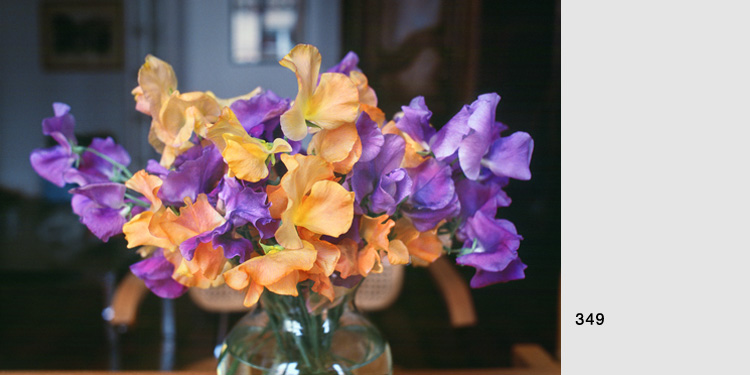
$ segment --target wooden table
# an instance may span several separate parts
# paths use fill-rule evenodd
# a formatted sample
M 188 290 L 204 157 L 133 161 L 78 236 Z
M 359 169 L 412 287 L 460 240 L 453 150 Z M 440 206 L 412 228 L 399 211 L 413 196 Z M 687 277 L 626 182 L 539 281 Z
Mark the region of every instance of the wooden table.
M 394 369 L 394 375 L 524 375 L 557 375 L 561 374 L 560 362 L 548 354 L 543 348 L 535 344 L 518 344 L 513 347 L 513 356 L 514 366 L 510 368 L 472 369 L 422 369 L 416 370 Z M 206 375 L 215 374 L 210 363 L 207 362 L 196 367 L 206 367 L 200 369 L 184 371 L 172 371 L 168 372 L 156 371 L 124 371 L 115 373 L 126 375 Z M 90 375 L 107 375 L 113 373 L 108 371 L 4 371 L 0 370 L 0 374 L 17 375 L 69 375 L 73 374 Z

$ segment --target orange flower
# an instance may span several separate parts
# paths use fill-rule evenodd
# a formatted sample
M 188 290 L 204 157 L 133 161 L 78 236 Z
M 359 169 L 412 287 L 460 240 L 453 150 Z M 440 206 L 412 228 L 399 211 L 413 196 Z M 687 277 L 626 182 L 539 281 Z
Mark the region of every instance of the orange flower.
M 126 186 L 130 189 L 140 193 L 151 203 L 149 210 L 143 212 L 133 217 L 130 221 L 123 225 L 123 232 L 128 243 L 127 248 L 133 248 L 139 246 L 152 246 L 164 248 L 168 248 L 172 246 L 166 234 L 159 225 L 151 225 L 156 222 L 153 217 L 160 217 L 165 211 L 161 199 L 158 198 L 157 194 L 163 182 L 159 177 L 153 175 L 149 175 L 145 170 L 139 170 L 126 182 Z
M 314 264 L 312 268 L 306 272 L 306 277 L 314 281 L 312 288 L 313 291 L 326 297 L 332 302 L 334 300 L 335 294 L 333 286 L 329 277 L 333 273 L 340 258 L 341 252 L 338 246 L 326 241 L 320 240 L 320 236 L 300 227 L 300 234 L 303 240 L 311 243 L 317 252 L 317 256 Z
M 386 253 L 389 261 L 392 265 L 409 263 L 409 253 L 404 243 L 400 240 L 396 239 L 389 241 L 388 237 L 392 228 L 396 225 L 394 221 L 388 218 L 388 215 L 384 214 L 374 218 L 363 214 L 360 220 L 360 235 L 367 243 L 358 256 L 358 269 L 361 275 L 366 276 L 371 272 L 377 273 L 382 272 L 382 267 L 381 262 L 382 252 Z
M 354 193 L 346 191 L 340 184 L 334 181 L 333 169 L 332 164 L 317 156 L 306 156 L 298 154 L 292 156 L 282 153 L 281 158 L 287 168 L 287 172 L 282 178 L 280 183 L 281 189 L 276 190 L 270 200 L 274 202 L 284 202 L 278 194 L 282 194 L 281 190 L 286 197 L 286 207 L 281 214 L 282 223 L 275 234 L 276 239 L 285 249 L 298 249 L 302 247 L 302 241 L 295 227 L 303 227 L 314 233 L 337 237 L 349 230 L 353 217 Z
M 298 93 L 292 107 L 281 116 L 281 129 L 289 139 L 300 141 L 308 134 L 307 121 L 323 129 L 334 129 L 346 123 L 354 122 L 358 114 L 359 99 L 357 87 L 348 76 L 338 73 L 324 73 L 320 75 L 321 55 L 315 46 L 300 44 L 291 50 L 279 63 L 295 73 L 298 83 Z
M 198 196 L 195 203 L 191 202 L 190 198 L 185 197 L 185 206 L 180 208 L 178 216 L 173 211 L 169 210 L 162 216 L 159 224 L 167 235 L 172 244 L 176 247 L 186 240 L 201 234 L 212 230 L 223 224 L 225 220 L 221 214 L 214 209 L 208 201 L 206 194 L 201 193 Z
M 253 306 L 257 301 L 265 288 L 277 294 L 298 296 L 296 285 L 304 275 L 298 271 L 306 271 L 311 269 L 315 264 L 317 257 L 317 253 L 314 246 L 310 242 L 302 241 L 302 247 L 298 249 L 278 249 L 261 256 L 257 256 L 224 273 L 224 279 L 227 285 L 234 289 L 241 290 L 247 288 L 246 296 L 244 302 L 245 306 Z
M 226 220 L 209 203 L 205 194 L 199 194 L 194 204 L 189 198 L 185 198 L 185 206 L 180 208 L 179 216 L 169 210 L 159 217 L 155 218 L 156 225 L 160 226 L 171 243 L 170 247 L 165 248 L 165 255 L 176 267 L 173 278 L 184 285 L 205 288 L 215 285 L 217 277 L 221 274 L 227 262 L 221 246 L 215 246 L 212 241 L 207 243 L 199 243 L 193 253 L 193 258 L 189 261 L 183 258 L 181 253 L 177 249 L 184 241 L 206 232 L 210 231 L 223 224 Z
M 356 70 L 352 70 L 349 75 L 349 77 L 356 86 L 358 91 L 359 100 L 361 104 L 373 107 L 377 107 L 377 97 L 374 90 L 368 85 L 368 79 L 365 74 L 361 72 Z
M 405 217 L 401 217 L 396 223 L 393 230 L 396 234 L 395 239 L 400 241 L 405 244 L 414 265 L 427 266 L 438 258 L 443 254 L 443 244 L 437 234 L 437 230 L 440 224 L 431 230 L 422 232 L 417 231 L 410 220 Z
M 340 256 L 337 264 L 335 270 L 340 272 L 341 277 L 345 279 L 353 275 L 359 274 L 359 247 L 356 242 L 349 238 L 344 238 L 339 242 L 338 246 L 340 250 Z
M 314 135 L 311 141 L 308 149 L 309 153 L 317 155 L 332 163 L 335 172 L 343 174 L 350 172 L 354 164 L 358 161 L 362 151 L 362 145 L 356 127 L 355 123 L 347 123 L 335 129 L 330 130 L 324 129 Z
M 216 123 L 207 126 L 205 137 L 209 139 L 217 146 L 229 168 L 229 176 L 239 178 L 251 182 L 256 182 L 268 176 L 269 172 L 267 164 L 270 156 L 276 153 L 285 152 L 291 152 L 291 146 L 284 139 L 277 139 L 271 144 L 259 139 L 251 137 L 241 125 L 235 115 L 229 108 L 225 107 Z
M 185 259 L 179 251 L 173 251 L 164 253 L 166 259 L 176 267 L 171 278 L 184 285 L 190 287 L 196 287 L 204 289 L 221 285 L 224 281 L 221 274 L 228 269 L 229 264 L 223 254 L 223 248 L 219 246 L 215 248 L 212 243 L 202 243 L 196 248 L 193 259 L 189 261 Z

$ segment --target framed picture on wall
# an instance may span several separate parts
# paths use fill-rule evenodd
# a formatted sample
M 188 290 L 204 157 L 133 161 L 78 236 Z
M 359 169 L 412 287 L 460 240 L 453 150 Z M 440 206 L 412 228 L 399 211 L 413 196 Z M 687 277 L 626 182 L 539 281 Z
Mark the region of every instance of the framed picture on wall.
M 123 65 L 123 14 L 122 1 L 54 0 L 46 0 L 41 3 L 40 15 L 41 41 L 41 58 L 44 69 L 50 71 L 73 70 L 120 70 Z

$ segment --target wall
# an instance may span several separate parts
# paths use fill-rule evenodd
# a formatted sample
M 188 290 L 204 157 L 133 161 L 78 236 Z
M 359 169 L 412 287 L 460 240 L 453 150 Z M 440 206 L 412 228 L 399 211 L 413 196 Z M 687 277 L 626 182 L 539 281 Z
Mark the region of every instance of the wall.
M 82 133 L 105 132 L 120 135 L 125 127 L 122 121 L 124 112 L 123 103 L 129 99 L 129 92 L 124 92 L 124 72 L 70 73 L 53 73 L 43 71 L 39 54 L 38 0 L 28 1 L 3 1 L 0 7 L 0 50 L 4 52 L 0 58 L 0 185 L 4 188 L 21 192 L 28 196 L 40 194 L 42 183 L 30 166 L 29 155 L 34 148 L 45 146 L 45 140 L 41 132 L 41 119 L 53 115 L 52 102 L 59 101 L 69 104 L 77 120 L 77 130 Z
M 174 65 L 181 91 L 211 90 L 221 97 L 230 97 L 247 93 L 258 85 L 272 90 L 280 95 L 292 97 L 297 93 L 295 74 L 277 64 L 254 66 L 232 64 L 229 60 L 229 1 L 175 0 L 146 0 L 124 1 L 126 26 L 125 68 L 118 72 L 49 73 L 42 70 L 39 54 L 38 12 L 40 0 L 27 1 L 0 1 L 0 50 L 5 51 L 0 58 L 0 188 L 19 192 L 28 196 L 41 196 L 44 184 L 29 165 L 29 154 L 34 148 L 45 147 L 45 138 L 41 133 L 41 119 L 53 115 L 51 103 L 59 100 L 70 105 L 76 118 L 78 133 L 110 133 L 127 148 L 134 160 L 132 169 L 141 168 L 153 153 L 147 143 L 148 119 L 135 111 L 130 91 L 136 84 L 137 69 L 147 53 L 153 53 Z M 317 45 L 323 56 L 323 69 L 332 66 L 343 54 L 341 50 L 340 0 L 308 1 L 305 17 L 305 42 Z
M 231 97 L 244 94 L 259 86 L 272 90 L 282 96 L 295 97 L 297 89 L 297 83 L 294 74 L 277 63 L 273 63 L 253 66 L 232 64 L 229 60 L 230 55 L 229 46 L 229 2 L 210 2 L 197 0 L 188 2 L 185 9 L 186 22 L 184 44 L 183 76 L 179 77 L 181 90 L 211 90 L 220 97 Z M 341 56 L 340 5 L 339 0 L 308 0 L 306 13 L 304 18 L 305 38 L 302 42 L 316 45 L 321 52 L 323 59 L 323 69 L 334 65 Z

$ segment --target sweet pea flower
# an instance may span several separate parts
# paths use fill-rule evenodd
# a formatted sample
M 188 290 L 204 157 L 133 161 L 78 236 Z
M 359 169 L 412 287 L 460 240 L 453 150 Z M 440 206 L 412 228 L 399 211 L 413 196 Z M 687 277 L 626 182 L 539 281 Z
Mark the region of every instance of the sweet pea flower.
M 464 244 L 464 254 L 455 259 L 458 264 L 471 266 L 476 268 L 477 272 L 472 279 L 470 285 L 474 288 L 484 287 L 493 283 L 519 279 L 524 277 L 523 271 L 526 267 L 520 260 L 517 253 L 522 237 L 517 234 L 515 226 L 509 221 L 502 219 L 497 219 L 480 211 L 466 221 L 465 231 L 467 240 Z
M 509 183 L 507 178 L 491 179 L 481 182 L 464 179 L 455 182 L 456 190 L 460 203 L 460 220 L 464 221 L 476 213 L 480 211 L 489 217 L 494 217 L 497 211 L 498 207 L 508 207 L 511 203 L 511 198 L 501 189 Z
M 251 137 L 241 125 L 234 114 L 229 108 L 225 107 L 216 123 L 209 125 L 205 136 L 214 143 L 220 151 L 229 169 L 229 176 L 239 178 L 251 182 L 257 182 L 267 177 L 269 173 L 268 162 L 271 156 L 277 153 L 293 151 L 289 143 L 282 139 L 277 139 L 271 144 L 259 139 Z
M 171 210 L 164 210 L 152 216 L 145 229 L 153 234 L 154 228 L 158 228 L 158 235 L 160 240 L 165 241 L 165 246 L 159 246 L 165 249 L 165 256 L 176 268 L 173 277 L 183 285 L 205 288 L 215 285 L 220 282 L 218 278 L 224 270 L 227 260 L 220 246 L 216 246 L 211 242 L 204 243 L 200 242 L 193 248 L 182 251 L 178 251 L 181 244 L 187 240 L 213 230 L 224 223 L 224 219 L 208 202 L 206 194 L 199 194 L 195 202 L 186 197 L 184 206 L 180 208 L 178 216 Z M 127 230 L 129 222 L 123 229 L 129 242 L 129 247 L 134 245 L 128 236 L 132 230 Z M 141 226 L 140 231 L 145 231 Z
M 338 73 L 324 73 L 319 76 L 321 60 L 321 55 L 315 46 L 300 44 L 291 50 L 279 63 L 294 72 L 297 78 L 298 86 L 298 93 L 291 108 L 281 116 L 281 129 L 289 139 L 297 141 L 302 140 L 308 133 L 308 122 L 322 129 L 334 129 L 344 124 L 354 122 L 358 114 L 359 106 L 358 88 L 346 75 Z
M 300 235 L 303 240 L 312 244 L 316 252 L 316 259 L 313 265 L 309 270 L 303 271 L 298 271 L 300 274 L 299 280 L 309 279 L 314 281 L 312 290 L 317 293 L 326 297 L 332 302 L 335 298 L 335 294 L 332 282 L 330 277 L 335 270 L 341 255 L 341 251 L 337 245 L 321 239 L 321 235 L 306 230 L 300 227 Z
M 96 183 L 73 189 L 70 191 L 73 195 L 71 202 L 73 211 L 80 217 L 80 221 L 88 227 L 90 231 L 104 242 L 107 242 L 110 237 L 122 233 L 122 228 L 126 221 L 126 215 L 131 211 L 124 200 L 126 188 L 124 184 L 105 182 L 107 183 Z
M 375 91 L 369 86 L 367 78 L 358 67 L 359 59 L 358 55 L 354 52 L 350 50 L 337 65 L 327 70 L 328 73 L 340 73 L 348 76 L 354 82 L 358 89 L 359 99 L 360 103 L 368 106 L 375 107 L 377 106 L 377 97 Z
M 144 169 L 137 172 L 125 183 L 126 187 L 141 194 L 150 204 L 148 210 L 139 213 L 131 218 L 128 222 L 123 225 L 122 229 L 126 239 L 128 248 L 132 248 L 142 246 L 153 246 L 159 248 L 165 248 L 172 249 L 173 245 L 164 231 L 158 224 L 160 217 L 165 214 L 166 209 L 161 200 L 158 196 L 158 192 L 164 182 L 157 176 L 148 174 Z
M 298 154 L 291 156 L 283 153 L 280 158 L 287 168 L 287 172 L 281 179 L 279 186 L 274 188 L 269 187 L 269 199 L 272 203 L 271 211 L 272 217 L 281 218 L 282 222 L 275 234 L 276 239 L 285 249 L 299 249 L 303 245 L 296 227 L 303 227 L 314 233 L 336 237 L 348 231 L 351 225 L 353 214 L 354 193 L 348 192 L 338 183 L 334 181 L 333 166 L 322 158 L 314 155 L 307 156 Z
M 517 132 L 508 137 L 502 138 L 499 133 L 508 128 L 495 120 L 496 109 L 501 97 L 495 93 L 481 95 L 470 105 L 465 106 L 430 140 L 430 147 L 436 158 L 441 160 L 452 157 L 457 153 L 459 164 L 466 177 L 472 180 L 479 179 L 481 167 L 489 168 L 495 175 L 509 177 L 524 180 L 530 179 L 529 164 L 533 147 L 533 141 L 527 133 Z
M 166 167 L 171 166 L 175 157 L 189 149 L 194 145 L 191 140 L 194 131 L 205 128 L 209 124 L 215 122 L 221 112 L 221 107 L 231 105 L 235 100 L 246 99 L 256 95 L 260 92 L 259 88 L 246 95 L 236 98 L 223 100 L 218 98 L 211 92 L 196 92 L 180 93 L 177 89 L 177 79 L 171 66 L 165 62 L 149 54 L 144 64 L 139 70 L 138 77 L 139 86 L 132 91 L 136 101 L 136 109 L 153 117 L 149 137 L 149 143 L 159 152 L 163 154 L 160 163 Z
M 271 238 L 278 227 L 278 221 L 271 218 L 269 209 L 270 204 L 266 203 L 267 197 L 265 192 L 261 190 L 257 191 L 234 178 L 225 177 L 222 182 L 217 195 L 218 201 L 216 205 L 223 208 L 225 222 L 212 230 L 186 240 L 180 244 L 180 250 L 189 257 L 191 252 L 201 243 L 207 243 L 213 241 L 214 246 L 221 246 L 224 252 L 224 256 L 229 259 L 238 256 L 241 263 L 248 260 L 253 251 L 253 246 L 251 241 L 235 233 L 233 230 L 249 225 L 257 231 L 260 238 Z
M 460 203 L 456 193 L 450 165 L 444 165 L 434 158 L 430 158 L 415 168 L 407 169 L 413 183 L 413 191 L 403 208 L 404 215 L 408 217 L 419 231 L 425 231 L 433 229 L 438 223 L 456 216 L 460 210 Z
M 374 213 L 385 213 L 390 216 L 395 213 L 397 205 L 412 193 L 412 181 L 405 169 L 399 167 L 403 158 L 405 142 L 401 137 L 393 134 L 388 134 L 383 137 L 383 144 L 377 155 L 373 160 L 356 164 L 352 172 L 350 182 L 358 207 L 364 203 L 367 210 Z
M 427 107 L 424 98 L 420 96 L 413 99 L 408 106 L 402 106 L 402 114 L 395 122 L 396 127 L 405 133 L 420 146 L 424 150 L 430 150 L 429 142 L 436 131 L 429 123 L 432 113 Z
M 255 138 L 261 138 L 270 142 L 274 141 L 273 132 L 280 124 L 280 116 L 289 109 L 290 100 L 286 98 L 280 98 L 270 89 L 248 99 L 238 100 L 231 104 L 230 108 L 249 135 Z
M 308 271 L 314 266 L 317 259 L 317 252 L 313 244 L 307 241 L 301 240 L 302 245 L 297 249 L 288 249 L 280 248 L 272 250 L 264 255 L 255 257 L 227 271 L 223 274 L 226 284 L 236 290 L 243 290 L 247 289 L 245 298 L 243 302 L 246 307 L 256 304 L 265 287 L 273 293 L 298 296 L 296 284 L 300 281 L 300 271 Z
M 401 165 L 406 168 L 414 168 L 418 166 L 428 158 L 424 155 L 430 151 L 430 141 L 433 137 L 436 131 L 429 122 L 433 113 L 427 107 L 423 97 L 420 96 L 413 99 L 408 106 L 402 106 L 402 112 L 395 115 L 393 120 L 384 126 L 382 130 L 383 134 L 396 134 L 402 137 L 406 141 L 405 154 Z
M 110 136 L 105 139 L 99 138 L 94 138 L 88 148 L 81 155 L 77 170 L 69 172 L 66 178 L 82 186 L 89 183 L 104 182 L 110 181 L 122 172 L 120 169 L 124 169 L 130 164 L 131 160 L 127 151 L 120 145 L 116 144 Z M 112 162 L 118 163 L 115 166 Z
M 534 145 L 533 140 L 529 134 L 524 132 L 516 132 L 507 137 L 499 137 L 492 143 L 488 152 L 480 161 L 481 165 L 487 168 L 496 176 L 507 177 L 522 180 L 528 180 L 532 177 L 529 167 Z
M 335 172 L 342 174 L 346 174 L 350 172 L 353 166 L 359 159 L 361 155 L 363 146 L 358 134 L 357 128 L 355 123 L 347 123 L 335 129 L 324 129 L 316 133 L 312 138 L 308 149 L 308 153 L 317 155 L 321 157 L 332 164 Z
M 188 288 L 173 279 L 172 276 L 175 269 L 174 265 L 165 258 L 163 253 L 163 249 L 157 249 L 151 256 L 130 266 L 130 270 L 134 275 L 143 280 L 145 284 L 153 293 L 162 298 L 176 298 L 187 292 Z
M 364 248 L 358 253 L 358 270 L 361 275 L 366 276 L 371 272 L 378 273 L 382 272 L 381 258 L 386 254 L 390 264 L 405 264 L 409 263 L 409 253 L 407 248 L 401 239 L 397 239 L 389 240 L 389 234 L 396 223 L 385 215 L 374 217 L 363 215 L 361 218 L 359 231 L 366 244 Z
M 30 160 L 32 167 L 39 175 L 57 186 L 62 187 L 69 181 L 64 177 L 74 170 L 72 166 L 74 162 L 78 159 L 78 155 L 74 153 L 73 148 L 77 143 L 74 133 L 75 121 L 74 117 L 70 113 L 70 106 L 63 103 L 53 103 L 54 116 L 46 118 L 42 121 L 42 130 L 44 135 L 50 136 L 58 142 L 58 145 L 50 148 L 42 149 L 36 149 L 31 153 Z
M 181 206 L 186 197 L 194 202 L 200 193 L 208 193 L 217 185 L 224 175 L 226 167 L 223 161 L 222 156 L 214 145 L 210 144 L 204 147 L 198 144 L 189 151 L 179 156 L 175 162 L 175 169 L 166 173 L 163 178 L 163 183 L 158 193 L 159 198 L 164 202 L 173 206 Z
M 394 239 L 402 242 L 407 247 L 412 264 L 423 266 L 427 266 L 433 262 L 443 254 L 443 244 L 437 235 L 438 225 L 430 230 L 421 232 L 416 229 L 411 221 L 406 217 L 402 217 L 396 221 L 392 231 L 396 234 Z

